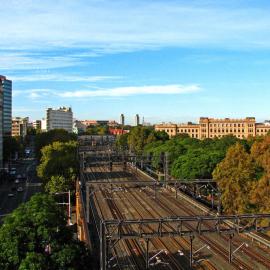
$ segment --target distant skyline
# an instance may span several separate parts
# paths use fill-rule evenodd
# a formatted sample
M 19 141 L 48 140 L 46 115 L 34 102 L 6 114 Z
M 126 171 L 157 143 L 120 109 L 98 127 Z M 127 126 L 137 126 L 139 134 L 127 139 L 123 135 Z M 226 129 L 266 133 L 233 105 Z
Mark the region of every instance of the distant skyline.
M 45 116 L 46 107 L 71 106 L 76 119 L 113 119 L 119 121 L 121 112 L 125 114 L 127 124 L 133 124 L 136 113 L 147 122 L 156 123 L 166 121 L 179 122 L 196 121 L 202 116 L 222 118 L 242 118 L 253 115 L 259 121 L 270 119 L 269 103 L 270 99 L 270 2 L 265 0 L 252 1 L 248 0 L 132 0 L 79 0 L 75 1 L 57 0 L 38 1 L 28 0 L 11 0 L 1 3 L 2 13 L 0 19 L 2 28 L 0 42 L 0 74 L 13 80 L 13 116 L 28 116 L 32 119 L 40 119 Z

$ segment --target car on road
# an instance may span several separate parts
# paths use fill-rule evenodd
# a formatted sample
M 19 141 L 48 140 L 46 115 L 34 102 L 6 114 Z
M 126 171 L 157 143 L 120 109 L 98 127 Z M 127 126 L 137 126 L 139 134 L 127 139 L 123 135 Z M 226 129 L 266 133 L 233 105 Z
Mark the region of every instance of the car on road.
M 16 179 L 15 182 L 17 184 L 19 184 L 20 180 L 19 182 L 19 179 Z
M 13 193 L 9 193 L 8 196 L 9 197 L 14 197 L 14 194 Z
M 17 190 L 18 192 L 22 192 L 23 190 L 23 188 L 22 187 L 18 187 Z
M 16 170 L 12 170 L 8 173 L 11 175 L 16 175 Z

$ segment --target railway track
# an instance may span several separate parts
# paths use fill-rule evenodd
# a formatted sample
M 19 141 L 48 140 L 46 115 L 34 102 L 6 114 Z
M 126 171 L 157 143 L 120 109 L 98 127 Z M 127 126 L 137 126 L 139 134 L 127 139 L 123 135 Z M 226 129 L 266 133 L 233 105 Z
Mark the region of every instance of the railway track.
M 182 211 L 186 213 L 186 215 L 193 216 L 198 214 L 184 206 L 178 201 L 171 197 L 166 197 L 161 195 L 155 200 L 159 205 L 161 207 L 171 215 L 175 215 L 176 216 L 180 214 L 180 213 L 171 209 L 175 209 L 179 208 Z M 270 269 L 270 263 L 269 259 L 256 252 L 253 249 L 252 251 L 246 248 L 242 248 L 245 252 L 251 259 L 255 259 L 258 263 L 262 264 L 267 268 L 265 269 Z M 215 241 L 211 240 L 209 237 L 203 236 L 198 236 L 206 243 L 208 243 L 214 250 L 216 247 L 221 245 Z M 240 267 L 245 267 L 243 268 L 237 268 L 240 269 L 253 269 L 255 268 L 251 268 L 247 265 L 243 265 L 239 262 L 236 263 L 240 265 Z M 229 238 L 223 235 L 219 236 L 228 243 L 229 239 Z M 225 249 L 223 258 L 228 258 L 228 253 Z M 234 243 L 238 245 L 242 243 L 243 242 L 237 241 L 239 240 L 234 240 Z M 208 228 L 212 227 L 206 222 L 202 223 L 207 226 L 208 226 Z M 151 193 L 147 191 L 145 191 L 147 196 L 151 195 Z M 175 206 L 172 208 L 167 205 Z M 237 261 L 237 257 L 233 260 Z M 192 226 L 190 226 L 190 229 L 192 229 Z
M 126 185 L 125 189 L 119 192 L 113 192 L 113 194 L 108 190 L 102 188 L 94 194 L 94 200 L 99 216 L 103 219 L 132 219 L 157 218 L 167 216 L 176 216 L 183 215 L 182 211 L 188 216 L 193 216 L 199 214 L 187 207 L 184 207 L 180 201 L 169 196 L 159 194 L 157 199 L 150 201 L 149 198 L 153 196 L 153 190 L 133 188 L 132 190 Z M 144 255 L 145 251 L 144 247 L 135 240 L 126 240 L 113 249 L 113 256 L 120 258 L 125 258 L 122 261 L 118 259 L 117 264 L 120 269 L 144 269 L 145 263 Z M 170 239 L 170 242 L 159 239 L 151 239 L 151 244 L 154 249 L 159 250 L 168 250 L 168 255 L 160 254 L 162 261 L 170 263 L 167 269 L 187 269 L 187 265 L 183 268 L 181 261 L 174 250 L 185 250 L 189 249 L 189 241 L 182 239 Z M 197 237 L 205 243 L 222 258 L 227 262 L 228 258 L 228 251 L 219 243 L 207 236 L 203 235 Z M 270 269 L 270 260 L 266 257 L 250 249 L 243 248 L 245 255 L 266 267 L 266 269 Z M 91 178 L 94 179 L 103 177 L 104 180 L 110 180 L 110 173 L 107 167 L 95 167 L 95 172 L 89 172 Z M 254 268 L 254 263 L 247 264 L 235 256 L 231 265 L 235 269 L 242 269 L 253 270 L 262 268 Z M 201 268 L 195 269 L 219 269 L 209 261 L 205 261 L 201 263 Z M 119 174 L 117 178 L 124 181 L 130 180 L 129 176 L 125 178 L 125 174 Z M 237 239 L 233 239 L 233 245 L 238 245 L 242 242 Z M 228 237 L 221 236 L 222 240 L 228 242 Z M 194 229 L 190 223 L 185 225 L 191 229 Z M 139 177 L 134 176 L 133 180 L 140 181 Z M 129 265 L 130 268 L 121 268 L 121 266 Z M 205 221 L 204 225 L 210 227 Z M 151 225 L 146 229 L 151 230 Z M 128 209 L 130 211 L 122 211 Z M 137 209 L 134 208 L 137 204 Z M 154 269 L 159 269 L 158 266 Z
M 200 240 L 209 245 L 213 250 L 220 255 L 221 255 L 226 261 L 228 257 L 228 253 L 227 250 L 222 247 L 221 245 L 217 245 L 217 243 L 215 243 L 207 237 L 205 236 L 199 236 Z M 149 202 L 145 200 L 144 196 L 138 196 L 135 191 L 134 193 L 129 194 L 130 198 L 132 195 L 134 199 L 135 200 L 139 202 L 141 208 L 145 208 L 145 204 L 149 204 Z M 159 218 L 163 216 L 164 216 L 164 214 L 159 213 L 156 206 L 156 208 L 152 207 L 150 211 L 150 209 L 148 210 L 147 208 L 148 216 L 146 217 L 151 218 L 151 217 L 155 218 Z M 169 208 L 160 202 L 157 202 L 157 200 L 155 200 L 158 207 L 164 210 L 165 215 L 172 216 L 176 216 L 176 214 Z M 250 270 L 254 269 L 250 267 L 239 260 L 236 260 L 233 264 L 234 268 L 237 269 L 244 269 Z M 192 225 L 186 224 L 187 225 L 184 225 L 190 229 L 194 229 Z M 145 190 L 142 192 L 146 192 Z

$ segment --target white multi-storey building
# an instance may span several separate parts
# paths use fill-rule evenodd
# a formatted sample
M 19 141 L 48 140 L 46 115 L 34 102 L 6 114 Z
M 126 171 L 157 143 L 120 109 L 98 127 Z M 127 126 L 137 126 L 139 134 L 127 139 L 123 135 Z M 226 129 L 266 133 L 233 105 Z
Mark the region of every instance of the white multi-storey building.
M 47 131 L 49 131 L 55 129 L 63 129 L 71 133 L 73 130 L 73 113 L 71 108 L 61 107 L 58 109 L 47 108 Z
M 136 114 L 135 117 L 135 126 L 139 126 L 140 122 L 140 119 L 139 114 Z

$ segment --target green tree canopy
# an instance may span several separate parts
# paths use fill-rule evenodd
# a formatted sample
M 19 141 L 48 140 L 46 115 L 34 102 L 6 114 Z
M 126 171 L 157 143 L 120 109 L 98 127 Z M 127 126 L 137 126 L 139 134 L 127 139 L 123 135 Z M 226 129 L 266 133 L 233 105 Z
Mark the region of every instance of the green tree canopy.
M 3 157 L 4 161 L 6 161 L 10 158 L 14 157 L 15 153 L 18 152 L 18 153 L 22 153 L 23 149 L 23 144 L 22 146 L 21 138 L 19 137 L 15 137 L 7 136 L 3 138 Z
M 125 150 L 128 149 L 128 133 L 124 134 L 123 134 L 119 136 L 117 136 L 116 143 L 116 147 L 121 150 Z
M 68 178 L 63 177 L 65 176 L 57 175 L 53 175 L 50 179 L 45 186 L 45 190 L 49 193 L 54 194 L 58 192 L 65 192 L 73 189 L 74 185 L 74 177 Z
M 35 148 L 38 160 L 39 159 L 41 158 L 41 150 L 43 147 L 53 143 L 54 142 L 58 141 L 59 142 L 67 142 L 72 140 L 75 141 L 77 140 L 76 134 L 70 133 L 63 129 L 55 129 L 50 131 L 37 134 L 35 137 Z
M 25 259 L 22 260 L 19 267 L 19 270 L 49 270 L 49 268 L 46 261 L 46 256 L 43 254 L 33 252 L 29 252 L 28 254 L 27 252 Z
M 78 168 L 77 151 L 77 143 L 73 141 L 64 143 L 62 142 L 55 142 L 50 145 L 45 146 L 41 151 L 42 153 L 41 162 L 37 169 L 38 176 L 45 181 L 45 186 L 50 180 L 54 181 L 52 182 L 61 181 L 65 179 L 70 183 L 74 183 L 77 173 Z M 64 178 L 57 178 L 56 176 L 61 176 Z M 51 177 L 55 176 L 54 178 Z
M 21 205 L 8 216 L 4 219 L 4 223 L 0 228 L 0 269 L 6 270 L 27 269 L 42 269 L 58 270 L 61 269 L 89 269 L 89 255 L 88 251 L 83 244 L 73 239 L 73 233 L 67 225 L 67 218 L 61 207 L 57 205 L 52 196 L 43 194 L 36 194 L 26 203 Z
M 174 177 L 182 179 L 208 179 L 212 178 L 212 173 L 218 163 L 223 159 L 223 155 L 217 151 L 206 151 L 201 148 L 197 149 L 193 149 L 189 151 L 184 155 L 177 158 L 174 162 L 172 166 L 171 173 Z
M 88 126 L 86 130 L 85 134 L 90 135 L 109 135 L 109 126 L 107 125 L 90 125 L 92 126 Z

